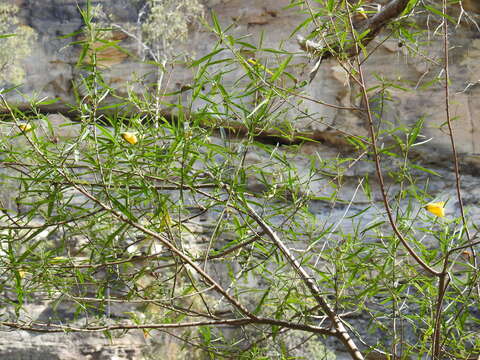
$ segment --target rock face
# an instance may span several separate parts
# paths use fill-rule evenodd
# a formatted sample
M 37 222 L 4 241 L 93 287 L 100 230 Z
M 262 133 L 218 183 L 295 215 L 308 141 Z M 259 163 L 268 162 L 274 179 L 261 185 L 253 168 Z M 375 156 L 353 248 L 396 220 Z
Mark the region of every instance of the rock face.
M 31 54 L 23 57 L 22 65 L 25 74 L 20 91 L 24 94 L 8 93 L 8 99 L 19 105 L 29 106 L 27 100 L 34 95 L 38 99 L 59 99 L 50 109 L 65 109 L 67 104 L 74 101 L 73 85 L 78 87 L 81 72 L 75 67 L 81 47 L 68 45 L 73 41 L 81 40 L 81 34 L 72 35 L 82 28 L 82 20 L 78 9 L 86 7 L 86 2 L 70 0 L 28 1 L 13 1 L 19 9 L 16 15 L 18 22 L 33 29 L 38 39 L 31 44 Z M 380 85 L 379 78 L 395 81 L 400 78 L 409 90 L 390 90 L 391 105 L 384 109 L 384 124 L 386 128 L 400 125 L 409 126 L 423 117 L 425 123 L 424 136 L 432 139 L 421 156 L 429 161 L 441 161 L 450 157 L 449 140 L 445 135 L 445 104 L 441 81 L 424 90 L 423 85 L 441 78 L 441 62 L 436 61 L 441 54 L 442 42 L 441 38 L 433 38 L 427 54 L 433 61 L 427 62 L 424 57 L 407 55 L 411 48 L 388 40 L 380 44 L 365 66 L 365 73 L 377 76 L 366 80 L 369 86 Z M 145 5 L 143 1 L 123 0 L 94 2 L 93 6 L 101 6 L 103 17 L 98 18 L 114 27 L 107 40 L 115 42 L 127 51 L 112 47 L 103 50 L 99 63 L 106 82 L 122 96 L 127 96 L 128 88 L 137 89 L 139 83 L 154 81 L 153 67 L 139 61 L 146 55 L 139 40 L 145 41 L 138 23 L 145 19 Z M 480 146 L 476 142 L 478 128 L 476 92 L 480 43 L 478 33 L 470 21 L 464 16 L 460 26 L 451 28 L 451 117 L 455 119 L 455 133 L 462 162 L 476 165 Z M 274 0 L 264 1 L 260 7 L 257 1 L 212 1 L 203 1 L 203 12 L 208 15 L 212 9 L 217 14 L 222 26 L 233 25 L 228 34 L 237 37 L 246 36 L 246 42 L 257 45 L 262 33 L 263 48 L 282 49 L 298 53 L 299 48 L 295 40 L 289 37 L 293 30 L 305 17 L 294 10 L 283 10 L 284 3 Z M 328 139 L 329 131 L 341 130 L 349 133 L 366 134 L 365 119 L 350 111 L 341 110 L 306 100 L 299 108 L 309 115 L 295 122 L 294 128 L 313 137 L 317 134 L 327 134 L 322 140 Z M 312 98 L 330 104 L 345 106 L 360 106 L 356 89 L 334 61 L 325 61 L 312 84 L 303 89 Z M 189 54 L 199 58 L 210 52 L 218 38 L 196 22 L 185 44 L 179 44 L 177 51 L 188 49 Z M 167 91 L 177 91 L 192 83 L 191 70 L 177 65 L 168 72 Z M 296 55 L 287 69 L 300 81 L 306 79 L 311 65 L 307 56 Z M 264 51 L 258 58 L 262 63 L 276 65 L 274 56 Z M 234 81 L 242 75 L 242 68 L 227 74 L 226 83 Z M 290 110 L 279 122 L 298 117 L 298 111 Z M 464 9 L 476 11 L 476 3 L 465 2 Z M 202 107 L 205 103 L 198 102 L 193 106 Z M 172 50 L 161 49 L 166 53 Z
M 44 360 L 48 359 L 57 360 L 73 360 L 77 359 L 96 360 L 106 360 L 117 359 L 134 360 L 142 358 L 142 348 L 146 346 L 143 336 L 128 335 L 122 338 L 116 339 L 112 342 L 105 339 L 101 334 L 97 337 L 91 335 L 87 336 L 80 334 L 73 335 L 69 334 L 41 334 L 33 335 L 19 331 L 14 331 L 0 341 L 0 357 L 4 359 L 21 360 L 27 359 L 36 360 Z M 30 306 L 26 308 L 32 310 Z
M 429 187 L 444 197 L 455 198 L 454 177 L 448 172 L 442 172 L 445 161 L 451 158 L 450 139 L 446 136 L 443 85 L 441 81 L 441 62 L 442 40 L 434 38 L 428 49 L 432 61 L 426 62 L 423 56 L 414 57 L 407 54 L 412 49 L 389 40 L 375 43 L 379 48 L 364 66 L 370 88 L 381 83 L 378 79 L 393 80 L 402 79 L 409 91 L 397 88 L 388 93 L 390 100 L 382 111 L 384 122 L 380 125 L 386 130 L 401 126 L 410 127 L 420 119 L 424 120 L 423 140 L 432 140 L 417 153 L 419 161 L 435 164 L 444 177 L 441 182 L 432 182 Z M 83 23 L 78 9 L 86 6 L 86 1 L 68 0 L 16 0 L 10 2 L 19 8 L 15 15 L 19 23 L 30 28 L 36 35 L 36 41 L 31 43 L 31 53 L 23 58 L 21 66 L 25 74 L 19 92 L 9 92 L 6 97 L 11 103 L 27 109 L 31 99 L 58 99 L 55 103 L 43 106 L 45 110 L 64 112 L 68 109 L 67 104 L 75 101 L 75 90 L 82 95 L 80 81 L 83 74 L 76 65 L 82 48 L 78 45 L 72 46 L 70 42 L 84 39 L 79 32 Z M 465 189 L 471 193 L 470 204 L 477 203 L 479 182 L 475 175 L 480 167 L 479 122 L 480 102 L 477 101 L 480 48 L 479 33 L 463 21 L 460 26 L 451 29 L 451 51 L 450 74 L 452 79 L 450 103 L 455 135 L 461 162 L 470 173 L 464 180 Z M 156 81 L 155 67 L 139 60 L 147 55 L 141 43 L 141 32 L 138 24 L 144 17 L 145 1 L 129 0 L 105 0 L 92 3 L 101 6 L 112 29 L 106 40 L 116 42 L 124 51 L 115 47 L 109 47 L 101 51 L 98 63 L 106 82 L 121 96 L 127 97 L 130 91 L 142 92 L 142 85 Z M 100 336 L 92 335 L 46 334 L 34 335 L 20 331 L 3 334 L 0 344 L 0 357 L 11 359 L 139 359 L 147 342 L 142 334 L 129 335 L 109 344 Z M 258 45 L 262 38 L 262 49 L 281 49 L 292 52 L 299 52 L 298 44 L 290 36 L 295 27 L 306 18 L 292 9 L 284 10 L 285 2 L 274 0 L 204 0 L 203 5 L 205 15 L 214 10 L 223 27 L 233 24 L 229 34 L 235 37 L 249 36 L 243 41 Z M 317 153 L 333 159 L 344 142 L 338 136 L 338 131 L 367 136 L 366 119 L 354 112 L 304 99 L 299 108 L 285 104 L 288 111 L 277 119 L 279 124 L 306 113 L 292 125 L 295 131 L 320 140 L 323 144 L 303 144 L 298 155 L 289 159 L 298 166 L 299 174 L 307 176 L 310 156 Z M 312 99 L 344 107 L 363 106 L 358 97 L 358 90 L 345 74 L 344 70 L 333 61 L 325 61 L 312 84 L 301 88 Z M 188 41 L 178 47 L 198 59 L 210 53 L 218 40 L 214 34 L 198 24 L 192 24 Z M 168 69 L 164 82 L 167 92 L 180 91 L 192 83 L 194 75 L 190 69 L 179 65 Z M 359 162 L 346 173 L 344 189 L 349 200 L 355 196 L 357 175 L 374 174 L 373 165 Z M 286 69 L 300 81 L 306 80 L 312 63 L 307 55 L 297 54 Z M 264 51 L 255 58 L 266 66 L 277 66 L 275 55 Z M 244 74 L 240 67 L 225 76 L 227 87 Z M 263 160 L 261 153 L 249 153 L 245 160 L 249 164 L 262 164 Z M 264 185 L 253 176 L 249 181 L 249 191 L 262 192 Z M 309 190 L 315 195 L 324 196 L 325 184 L 315 182 Z M 49 304 L 33 304 L 27 309 L 32 315 L 41 313 Z M 163 346 L 173 359 L 180 351 L 173 342 Z M 312 211 L 321 219 L 323 202 L 311 201 Z M 57 136 L 65 137 L 74 136 L 67 132 L 76 130 L 72 127 L 65 127 Z M 464 1 L 466 9 L 474 11 L 478 9 L 477 3 Z M 376 100 L 383 94 L 371 93 L 372 107 L 376 112 Z M 329 215 L 341 219 L 344 209 L 339 209 Z M 480 217 L 480 213 L 474 209 L 470 215 L 473 221 Z M 194 104 L 193 112 L 207 104 L 200 101 Z M 50 119 L 52 123 L 65 121 L 53 115 Z M 240 51 L 247 58 L 251 55 L 246 48 Z M 449 212 L 458 211 L 455 204 L 450 204 Z M 232 54 L 218 53 L 216 60 Z M 430 82 L 435 83 L 426 90 L 421 87 Z M 0 88 L 13 85 L 5 81 Z M 214 138 L 213 142 L 221 143 L 221 138 Z M 360 202 L 366 199 L 355 198 Z

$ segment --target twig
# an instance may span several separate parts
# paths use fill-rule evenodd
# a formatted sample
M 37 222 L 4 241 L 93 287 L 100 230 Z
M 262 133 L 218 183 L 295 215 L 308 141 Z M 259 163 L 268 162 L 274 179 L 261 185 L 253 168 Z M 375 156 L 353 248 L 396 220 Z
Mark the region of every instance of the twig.
M 468 243 L 472 244 L 470 248 L 472 254 L 471 259 L 472 263 L 477 269 L 477 264 L 476 253 L 472 243 L 473 240 L 470 235 L 468 224 L 466 219 L 463 201 L 461 191 L 461 181 L 458 157 L 454 137 L 451 117 L 450 113 L 449 88 L 449 52 L 448 48 L 449 44 L 448 37 L 448 20 L 446 17 L 446 10 L 447 4 L 446 0 L 443 0 L 443 6 L 442 10 L 445 17 L 443 20 L 444 34 L 444 64 L 445 84 L 444 88 L 445 94 L 445 105 L 446 121 L 448 126 L 450 143 L 451 145 L 456 183 L 455 182 L 456 187 L 457 199 L 459 203 L 460 212 Z M 480 298 L 480 288 L 477 284 L 477 293 Z
M 119 330 L 154 329 L 174 329 L 190 327 L 209 326 L 242 326 L 252 324 L 261 324 L 270 325 L 293 329 L 306 331 L 323 335 L 336 335 L 335 331 L 310 325 L 294 323 L 267 318 L 239 318 L 237 319 L 225 319 L 209 321 L 203 321 L 179 323 L 151 324 L 124 324 L 97 326 L 92 326 L 78 327 L 44 323 L 30 323 L 24 324 L 13 322 L 1 321 L 0 325 L 21 330 L 45 333 L 70 332 L 99 332 Z
M 364 358 L 348 333 L 340 318 L 323 297 L 320 290 L 312 278 L 305 270 L 278 236 L 271 228 L 254 210 L 248 203 L 245 203 L 249 215 L 262 229 L 275 244 L 286 258 L 294 269 L 299 275 L 304 283 L 308 288 L 315 299 L 325 313 L 329 318 L 336 331 L 337 338 L 342 342 L 353 359 L 359 360 L 363 360 Z
M 386 191 L 377 142 L 377 138 L 372 114 L 371 112 L 367 90 L 366 82 L 364 78 L 362 65 L 358 56 L 355 57 L 357 64 L 359 79 L 359 83 L 366 109 L 366 113 L 368 121 L 368 126 L 370 134 L 375 166 L 383 202 L 391 227 L 395 234 L 409 253 L 422 268 L 429 273 L 435 276 L 439 276 L 441 274 L 421 259 L 420 257 L 409 244 L 398 228 L 389 204 L 389 200 Z M 349 17 L 352 34 L 356 43 L 356 38 L 351 17 Z

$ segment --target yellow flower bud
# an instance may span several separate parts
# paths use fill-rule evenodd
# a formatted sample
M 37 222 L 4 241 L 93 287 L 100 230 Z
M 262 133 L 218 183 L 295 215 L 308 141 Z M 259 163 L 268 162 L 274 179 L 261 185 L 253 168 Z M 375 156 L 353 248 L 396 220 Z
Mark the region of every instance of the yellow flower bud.
M 123 139 L 129 143 L 133 145 L 137 143 L 138 141 L 138 139 L 135 133 L 131 132 L 123 132 L 120 134 Z
M 28 123 L 23 123 L 18 125 L 19 129 L 24 132 L 28 132 L 28 131 L 32 130 L 32 125 Z

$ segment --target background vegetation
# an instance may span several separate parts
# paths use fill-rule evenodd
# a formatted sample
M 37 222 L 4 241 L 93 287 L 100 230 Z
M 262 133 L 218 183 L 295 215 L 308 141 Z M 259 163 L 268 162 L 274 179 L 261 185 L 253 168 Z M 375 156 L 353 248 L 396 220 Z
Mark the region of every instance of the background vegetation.
M 185 358 L 295 358 L 298 347 L 315 358 L 335 359 L 333 347 L 340 347 L 356 360 L 374 354 L 388 358 L 466 358 L 479 355 L 477 231 L 464 207 L 449 104 L 448 29 L 458 20 L 447 11 L 459 5 L 392 0 L 380 8 L 361 3 L 302 0 L 289 4 L 305 14 L 305 20 L 291 34 L 309 33 L 298 42 L 313 57 L 311 73 L 301 80 L 288 71 L 294 54 L 236 37 L 221 26 L 214 13 L 203 24 L 218 38 L 209 54 L 186 63 L 195 75 L 188 92 L 165 93 L 164 79 L 169 63 L 181 59 L 170 50 L 187 37 L 186 29 L 205 12 L 197 1 L 177 2 L 178 22 L 166 25 L 167 33 L 156 33 L 158 22 L 165 24 L 163 8 L 175 2 L 146 1 L 142 36 L 123 30 L 142 44 L 146 61 L 156 64 L 156 83 L 122 98 L 102 79 L 101 51 L 118 45 L 107 36 L 118 25 L 98 17 L 90 5 L 80 11 L 84 24 L 72 45 L 82 47 L 78 63 L 83 75 L 76 87 L 77 102 L 71 106 L 79 121 L 60 125 L 74 128 L 74 138 L 58 138 L 59 127 L 38 110 L 51 99 L 32 99 L 28 113 L 15 108 L 4 99 L 8 89 L 2 89 L 3 106 L 8 112 L 0 142 L 3 185 L 12 189 L 1 205 L 0 256 L 2 304 L 2 326 L 41 332 L 101 332 L 107 337 L 120 336 L 128 331 L 141 331 L 152 344 L 164 342 L 163 334 L 176 338 Z M 410 127 L 386 122 L 382 112 L 392 89 L 410 90 L 411 84 L 366 74 L 363 68 L 378 47 L 372 42 L 381 29 L 411 51 L 411 57 L 423 53 L 425 33 L 413 20 L 427 17 L 437 26 L 429 36 L 442 36 L 444 47 L 439 76 L 427 86 L 439 86 L 445 95 L 445 135 L 451 139 L 452 167 L 456 182 L 456 199 L 437 198 L 428 181 L 439 173 L 416 161 L 416 150 L 424 145 L 421 128 L 428 119 L 419 119 Z M 342 109 L 362 114 L 368 134 L 351 134 L 340 128 L 331 128 L 343 150 L 337 157 L 323 157 L 318 153 L 310 154 L 308 171 L 298 165 L 298 155 L 310 134 L 295 130 L 295 121 L 315 116 L 302 110 L 309 81 L 315 81 L 323 60 L 334 58 L 347 73 L 352 89 L 352 106 Z M 72 318 L 59 315 L 42 322 L 23 311 L 26 303 L 39 300 L 50 301 L 53 308 L 75 308 Z M 360 162 L 375 170 L 358 177 L 354 193 L 344 191 L 345 174 Z M 443 214 L 444 200 L 458 204 L 459 212 Z M 232 82 L 229 73 L 242 70 L 242 76 Z M 325 216 L 316 216 L 314 208 L 321 207 Z

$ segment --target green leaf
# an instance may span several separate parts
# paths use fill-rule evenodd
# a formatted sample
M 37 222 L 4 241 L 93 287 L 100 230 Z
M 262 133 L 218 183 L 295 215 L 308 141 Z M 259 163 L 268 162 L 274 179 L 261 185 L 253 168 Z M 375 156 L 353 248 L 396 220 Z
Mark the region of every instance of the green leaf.
M 215 32 L 216 30 L 217 35 L 221 36 L 223 33 L 222 29 L 219 23 L 216 13 L 213 11 L 211 11 L 211 16 L 214 27 Z
M 368 211 L 371 207 L 372 206 L 368 206 L 364 209 L 363 209 L 352 215 L 347 217 L 347 218 L 351 219 L 359 216 L 363 214 Z
M 411 163 L 410 166 L 415 169 L 417 169 L 430 174 L 433 175 L 438 176 L 442 176 L 434 170 L 428 169 L 417 164 L 415 164 Z
M 226 49 L 224 48 L 220 48 L 218 49 L 217 49 L 208 54 L 197 60 L 192 62 L 189 66 L 190 68 L 195 67 L 206 61 L 210 59 L 214 56 Z M 224 61 L 226 60 L 221 60 Z
M 423 126 L 423 122 L 424 122 L 423 118 L 420 118 L 415 124 L 408 134 L 408 146 L 412 146 L 415 142 Z
M 445 14 L 441 11 L 432 6 L 425 4 L 424 3 L 424 7 L 431 12 L 441 17 L 446 19 L 452 23 L 454 24 L 457 22 L 452 17 L 447 14 Z
M 362 230 L 361 233 L 363 235 L 369 231 L 378 227 L 384 224 L 386 222 L 382 220 L 375 223 Z
M 313 21 L 314 20 L 310 17 L 307 17 L 305 20 L 295 27 L 293 31 L 290 33 L 289 37 L 290 39 L 298 32 L 303 28 L 305 27 Z
M 267 299 L 268 296 L 270 292 L 271 288 L 269 287 L 263 294 L 261 299 L 260 300 L 253 312 L 253 314 L 257 315 L 262 309 L 263 305 Z
M 291 60 L 293 56 L 294 55 L 290 55 L 283 61 L 279 67 L 275 72 L 270 79 L 270 81 L 274 82 L 283 72 Z

